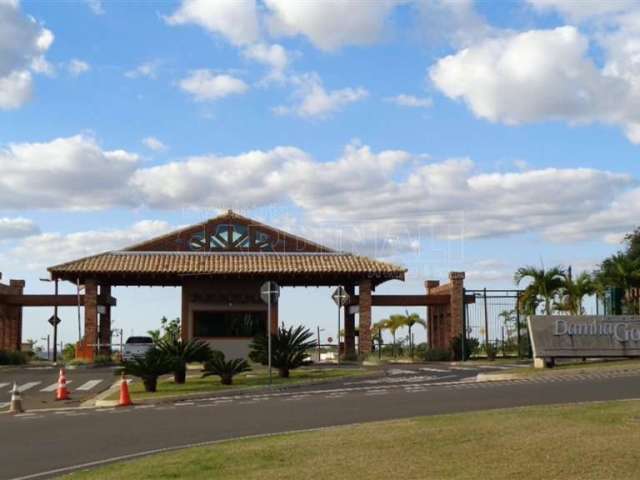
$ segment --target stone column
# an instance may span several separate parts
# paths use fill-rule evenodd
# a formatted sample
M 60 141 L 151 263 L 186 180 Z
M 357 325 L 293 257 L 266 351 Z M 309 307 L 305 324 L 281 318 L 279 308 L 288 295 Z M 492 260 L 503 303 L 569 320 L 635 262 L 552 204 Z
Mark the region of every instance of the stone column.
M 101 348 L 100 353 L 104 355 L 111 355 L 111 305 L 103 305 L 104 313 L 100 314 L 99 333 Z M 100 285 L 100 296 L 107 301 L 111 295 L 111 285 Z
M 365 280 L 361 280 L 359 284 L 359 352 L 360 356 L 365 356 L 371 352 L 371 325 L 372 287 L 371 280 L 367 279 Z
M 434 309 L 438 307 L 426 307 L 426 311 L 427 331 L 428 335 L 427 344 L 430 349 L 434 347 L 435 327 L 435 320 Z M 441 284 L 438 280 L 428 280 L 424 282 L 424 285 L 428 296 L 430 292 Z
M 352 359 L 356 357 L 355 340 L 355 314 L 349 312 L 350 306 L 344 306 L 344 339 L 345 357 L 348 359 Z M 355 287 L 352 285 L 346 285 L 345 289 L 349 296 L 353 297 L 355 293 Z
M 22 327 L 22 307 L 14 305 L 0 305 L 0 349 L 8 351 L 21 351 Z M 23 294 L 25 283 L 23 280 L 10 280 L 9 286 L 2 285 L 2 293 L 6 294 L 17 295 Z
M 95 352 L 98 335 L 97 291 L 97 284 L 95 280 L 85 280 L 85 298 L 84 311 L 85 315 L 84 332 L 84 336 L 82 344 L 82 351 L 79 356 L 88 360 L 92 360 L 95 356 Z
M 448 336 L 449 334 L 449 341 L 461 334 L 463 329 L 464 313 L 464 297 L 464 284 L 465 272 L 450 272 L 449 276 L 450 284 L 450 319 Z

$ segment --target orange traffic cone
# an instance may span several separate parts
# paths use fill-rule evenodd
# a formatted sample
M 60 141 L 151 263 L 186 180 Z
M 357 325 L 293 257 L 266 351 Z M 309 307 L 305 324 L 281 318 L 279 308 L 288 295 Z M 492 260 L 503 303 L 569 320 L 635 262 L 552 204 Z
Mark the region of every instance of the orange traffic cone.
M 120 387 L 120 396 L 118 406 L 129 406 L 134 404 L 131 400 L 128 387 L 128 383 L 124 373 L 123 372 Z
M 58 382 L 58 387 L 56 393 L 56 401 L 63 400 L 69 400 L 70 396 L 69 391 L 66 385 L 66 380 L 64 368 L 63 367 L 60 371 Z

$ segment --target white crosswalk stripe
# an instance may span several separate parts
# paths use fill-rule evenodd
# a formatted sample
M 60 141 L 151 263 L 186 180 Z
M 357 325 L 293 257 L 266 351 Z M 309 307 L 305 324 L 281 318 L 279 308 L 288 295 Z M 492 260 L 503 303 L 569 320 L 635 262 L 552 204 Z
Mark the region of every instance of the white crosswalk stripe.
M 12 384 L 9 382 L 3 382 L 1 383 L 0 384 L 0 389 L 10 385 Z
M 41 389 L 40 392 L 51 392 L 56 391 L 56 390 L 58 387 L 58 382 L 56 382 L 46 387 Z M 67 385 L 73 381 L 70 380 L 66 382 Z
M 104 380 L 100 379 L 96 379 L 98 380 L 90 380 L 85 383 L 76 389 L 76 390 L 83 391 L 87 391 L 92 389 L 102 382 Z
M 28 382 L 24 384 L 18 386 L 18 388 L 20 392 L 24 392 L 42 383 L 41 381 L 34 381 L 32 382 Z

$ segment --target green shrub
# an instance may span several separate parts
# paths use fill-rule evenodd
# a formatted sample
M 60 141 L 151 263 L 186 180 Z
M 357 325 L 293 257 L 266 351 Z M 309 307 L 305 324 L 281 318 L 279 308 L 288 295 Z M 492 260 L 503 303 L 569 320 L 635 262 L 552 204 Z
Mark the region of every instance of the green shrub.
M 452 356 L 451 351 L 443 349 L 435 348 L 427 348 L 423 353 L 422 357 L 426 361 L 450 361 Z
M 172 370 L 174 374 L 174 380 L 176 384 L 184 384 L 186 380 L 186 369 L 187 363 L 194 362 L 205 362 L 211 357 L 211 349 L 205 341 L 196 338 L 186 341 L 176 336 L 169 336 L 169 337 L 161 339 L 156 343 L 157 348 L 169 358 L 173 359 L 173 365 Z
M 123 361 L 124 373 L 141 378 L 146 392 L 155 392 L 157 388 L 157 383 L 158 377 L 172 371 L 175 365 L 175 359 L 156 348 L 151 348 L 142 356 L 136 357 L 129 361 Z
M 219 376 L 223 385 L 231 385 L 233 381 L 233 377 L 238 374 L 251 370 L 251 368 L 246 360 L 238 358 L 239 359 L 225 360 L 224 354 L 220 355 L 216 355 L 205 362 L 203 370 L 203 377 L 214 375 Z
M 454 338 L 451 342 L 451 349 L 453 353 L 453 361 L 467 360 L 478 350 L 479 344 L 478 339 L 471 337 L 467 337 L 464 343 L 464 359 L 462 353 L 462 335 L 460 334 Z
M 290 370 L 304 365 L 307 351 L 317 346 L 315 340 L 309 340 L 313 337 L 313 333 L 308 329 L 302 326 L 286 328 L 282 325 L 273 336 L 272 334 L 271 348 L 272 366 L 278 369 L 280 377 L 288 379 Z M 249 358 L 256 363 L 267 364 L 268 339 L 266 335 L 255 337 L 251 345 Z
M 30 357 L 24 352 L 14 351 L 10 352 L 4 351 L 0 351 L 0 365 L 19 365 L 26 364 L 29 360 Z
M 493 361 L 496 359 L 498 352 L 498 348 L 495 344 L 489 343 L 484 346 L 484 349 L 487 356 L 488 360 Z
M 101 355 L 96 355 L 93 361 L 93 364 L 99 366 L 106 366 L 111 365 L 114 363 L 111 356 L 106 354 L 99 354 Z
M 70 362 L 74 360 L 76 356 L 76 349 L 74 344 L 69 343 L 64 346 L 64 347 L 62 351 L 62 356 L 64 361 L 66 362 Z

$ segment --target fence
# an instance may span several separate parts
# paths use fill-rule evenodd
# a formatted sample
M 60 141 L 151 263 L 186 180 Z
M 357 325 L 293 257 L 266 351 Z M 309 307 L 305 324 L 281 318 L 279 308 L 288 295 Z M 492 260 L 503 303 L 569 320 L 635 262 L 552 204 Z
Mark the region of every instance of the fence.
M 520 357 L 529 355 L 530 347 L 526 322 L 521 316 L 517 306 L 519 295 L 523 292 L 519 290 L 495 290 L 484 289 L 480 290 L 466 290 L 465 294 L 475 296 L 475 303 L 466 305 L 465 314 L 466 338 L 471 339 L 476 339 L 479 345 L 478 354 L 486 355 L 493 350 L 497 355 L 505 357 Z

